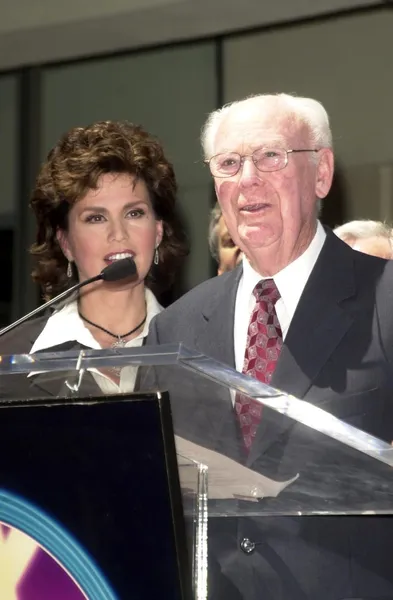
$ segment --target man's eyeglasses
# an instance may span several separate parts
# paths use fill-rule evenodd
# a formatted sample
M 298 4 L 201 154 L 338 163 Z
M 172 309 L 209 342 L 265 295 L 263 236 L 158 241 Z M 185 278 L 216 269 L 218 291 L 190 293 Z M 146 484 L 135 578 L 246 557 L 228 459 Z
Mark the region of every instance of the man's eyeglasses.
M 203 161 L 209 165 L 212 176 L 220 178 L 229 177 L 236 175 L 242 166 L 246 158 L 251 157 L 253 162 L 258 170 L 262 172 L 273 172 L 286 168 L 288 161 L 288 154 L 292 153 L 309 152 L 318 152 L 320 149 L 289 149 L 287 150 L 275 148 L 260 148 L 248 155 L 241 155 L 235 152 L 229 152 L 217 154 L 208 160 Z

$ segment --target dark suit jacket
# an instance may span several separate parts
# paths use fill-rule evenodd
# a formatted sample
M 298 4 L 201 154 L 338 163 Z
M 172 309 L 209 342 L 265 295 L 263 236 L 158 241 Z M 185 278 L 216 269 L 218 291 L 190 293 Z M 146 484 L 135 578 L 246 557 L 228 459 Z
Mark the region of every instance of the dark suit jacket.
M 271 384 L 275 387 L 315 404 L 358 427 L 390 442 L 393 438 L 393 263 L 354 251 L 328 230 L 325 243 L 305 288 L 290 326 Z M 209 540 L 211 555 L 219 566 L 224 579 L 232 584 L 232 598 L 275 600 L 340 600 L 344 598 L 393 598 L 393 575 L 387 556 L 393 556 L 393 532 L 389 518 L 331 517 L 285 517 L 211 520 Z M 205 282 L 179 300 L 152 321 L 147 344 L 180 342 L 234 368 L 233 330 L 236 293 L 242 271 L 239 267 L 232 272 Z M 232 455 L 238 436 L 230 399 L 222 394 L 194 397 L 176 383 L 171 389 L 175 431 L 193 440 L 206 443 Z M 297 464 L 291 464 L 297 440 L 308 433 L 295 427 L 282 426 L 282 420 L 275 420 L 271 410 L 265 412 L 247 464 L 258 471 L 275 466 L 275 473 L 285 473 Z M 313 433 L 309 429 L 310 443 L 305 445 L 301 461 L 313 461 Z M 239 548 L 244 537 L 256 542 L 255 551 L 248 555 Z M 329 452 L 325 452 L 319 459 L 329 461 Z
M 390 415 L 391 395 L 393 388 L 393 262 L 369 256 L 351 249 L 328 229 L 326 241 L 305 288 L 290 326 L 271 384 L 274 387 L 317 405 L 341 418 L 351 420 L 355 426 L 361 426 L 374 435 L 389 441 L 393 440 L 393 424 L 383 422 L 385 412 Z M 237 289 L 242 273 L 240 265 L 233 271 L 205 282 L 181 298 L 152 321 L 147 344 L 180 342 L 234 368 L 234 312 Z

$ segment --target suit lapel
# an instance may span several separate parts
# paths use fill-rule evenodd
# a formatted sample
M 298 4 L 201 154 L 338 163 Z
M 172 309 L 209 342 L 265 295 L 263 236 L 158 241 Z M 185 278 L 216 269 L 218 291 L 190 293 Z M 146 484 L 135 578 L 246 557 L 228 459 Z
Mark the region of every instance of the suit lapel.
M 196 329 L 194 347 L 207 356 L 235 368 L 234 339 L 234 315 L 237 291 L 242 274 L 242 268 L 240 264 L 236 269 L 218 277 L 216 290 L 207 303 L 203 306 L 199 325 Z M 209 439 L 209 445 L 217 451 L 225 453 L 239 461 L 241 453 L 241 443 L 237 422 L 234 416 L 231 393 L 225 388 L 214 385 L 206 396 L 210 397 L 207 409 L 202 407 L 198 396 L 196 412 L 202 411 L 204 424 L 202 440 Z
M 237 290 L 242 274 L 242 268 L 240 264 L 236 269 L 229 273 L 220 276 L 218 281 L 222 284 L 204 307 L 201 316 L 201 323 L 196 332 L 195 347 L 207 355 L 234 368 L 235 368 L 234 341 L 234 316 Z
M 353 257 L 353 251 L 328 230 L 324 246 L 306 285 L 293 318 L 275 371 L 270 385 L 300 398 L 304 397 L 316 377 L 353 322 L 353 317 L 343 304 L 345 300 L 355 295 L 356 291 Z

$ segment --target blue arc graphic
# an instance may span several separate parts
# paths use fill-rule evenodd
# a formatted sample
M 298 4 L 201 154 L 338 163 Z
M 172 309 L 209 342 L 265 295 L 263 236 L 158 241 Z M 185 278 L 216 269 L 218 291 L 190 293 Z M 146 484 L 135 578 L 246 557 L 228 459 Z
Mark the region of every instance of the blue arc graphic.
M 73 537 L 54 519 L 48 516 L 45 512 L 24 499 L 12 493 L 0 489 L 0 521 L 18 529 L 37 541 L 40 545 L 57 559 L 60 564 L 75 580 L 89 600 L 118 600 L 103 574 L 90 556 Z

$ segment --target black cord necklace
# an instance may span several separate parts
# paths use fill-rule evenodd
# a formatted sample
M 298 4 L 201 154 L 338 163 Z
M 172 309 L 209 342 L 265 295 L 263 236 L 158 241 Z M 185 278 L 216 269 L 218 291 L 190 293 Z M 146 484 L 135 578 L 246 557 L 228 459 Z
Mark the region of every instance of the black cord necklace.
M 147 313 L 141 322 L 134 328 L 130 331 L 122 335 L 115 334 L 101 326 L 91 321 L 84 316 L 80 311 L 78 306 L 78 313 L 80 318 L 92 326 L 104 332 L 117 340 L 112 345 L 113 348 L 120 347 L 124 347 L 126 344 L 125 338 L 138 330 L 145 322 L 147 318 Z

